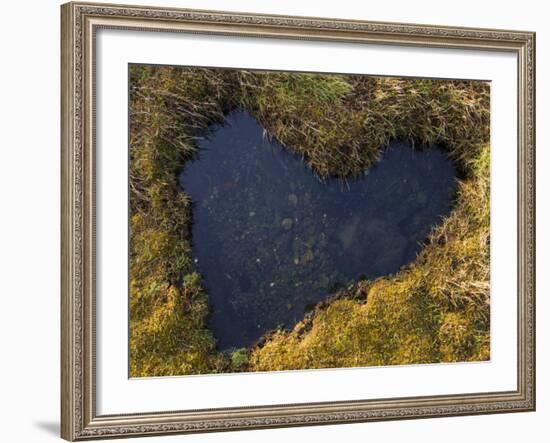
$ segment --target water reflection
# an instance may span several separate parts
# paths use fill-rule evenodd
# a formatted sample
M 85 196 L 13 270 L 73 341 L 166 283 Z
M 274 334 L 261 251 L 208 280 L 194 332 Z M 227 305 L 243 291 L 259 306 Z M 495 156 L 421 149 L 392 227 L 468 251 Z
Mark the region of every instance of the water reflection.
M 228 116 L 225 124 L 214 128 L 209 138 L 201 142 L 198 159 L 187 164 L 179 179 L 182 187 L 193 199 L 193 250 L 198 269 L 204 279 L 212 308 L 210 324 L 221 350 L 249 346 L 267 331 L 280 326 L 290 327 L 304 316 L 305 310 L 327 297 L 329 293 L 360 278 L 372 278 L 393 273 L 414 259 L 431 227 L 450 212 L 456 185 L 454 165 L 439 148 L 416 152 L 406 143 L 392 143 L 378 164 L 362 177 L 344 184 L 340 179 L 319 180 L 297 155 L 291 153 L 275 141 L 266 139 L 261 126 L 246 111 L 235 111 Z

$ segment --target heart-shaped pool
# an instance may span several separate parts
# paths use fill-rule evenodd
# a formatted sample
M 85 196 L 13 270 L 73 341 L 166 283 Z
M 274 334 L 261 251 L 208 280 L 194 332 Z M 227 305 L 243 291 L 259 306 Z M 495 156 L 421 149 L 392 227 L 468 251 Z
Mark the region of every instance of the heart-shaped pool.
M 403 141 L 391 143 L 379 162 L 362 176 L 345 182 L 340 179 L 319 180 L 298 155 L 292 153 L 275 140 L 268 139 L 259 123 L 244 110 L 231 112 L 224 124 L 213 127 L 209 137 L 199 143 L 198 158 L 186 165 L 179 178 L 181 186 L 193 200 L 192 242 L 194 258 L 209 295 L 212 312 L 209 321 L 220 350 L 250 346 L 266 332 L 278 327 L 290 327 L 304 317 L 306 311 L 339 288 L 363 278 L 371 279 L 396 272 L 403 266 L 414 260 L 431 228 L 451 211 L 456 188 L 455 168 L 448 156 L 438 147 L 416 150 Z

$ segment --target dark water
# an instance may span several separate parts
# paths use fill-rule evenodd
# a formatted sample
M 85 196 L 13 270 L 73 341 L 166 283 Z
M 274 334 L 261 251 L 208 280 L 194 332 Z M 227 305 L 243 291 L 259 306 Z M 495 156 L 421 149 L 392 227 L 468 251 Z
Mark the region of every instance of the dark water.
M 450 212 L 456 185 L 454 166 L 444 152 L 434 147 L 430 150 L 414 151 L 407 143 L 392 143 L 378 164 L 358 179 L 344 183 L 337 179 L 320 181 L 297 155 L 291 153 L 278 143 L 265 137 L 261 125 L 246 112 L 236 111 L 229 115 L 225 125 L 215 127 L 208 139 L 200 143 L 198 160 L 188 163 L 180 176 L 180 185 L 193 199 L 193 248 L 195 260 L 206 285 L 213 310 L 210 323 L 220 350 L 250 346 L 267 331 L 280 326 L 289 327 L 304 317 L 305 312 L 337 289 L 361 278 L 372 278 L 397 272 L 402 266 L 414 260 L 431 228 Z

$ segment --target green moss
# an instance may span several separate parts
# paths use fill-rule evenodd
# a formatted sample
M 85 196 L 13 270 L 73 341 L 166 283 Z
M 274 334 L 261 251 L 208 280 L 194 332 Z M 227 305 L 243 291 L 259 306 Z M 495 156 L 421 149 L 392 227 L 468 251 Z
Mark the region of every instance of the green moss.
M 231 354 L 231 364 L 233 369 L 237 371 L 241 371 L 247 369 L 249 361 L 249 352 L 246 348 L 242 348 L 235 351 Z
M 479 360 L 489 359 L 489 85 L 481 82 L 402 79 L 352 76 L 273 73 L 141 66 L 130 67 L 130 199 L 131 219 L 130 266 L 130 376 L 151 376 L 258 370 L 269 370 Z M 319 176 L 352 176 L 375 164 L 386 142 L 392 139 L 409 139 L 418 144 L 441 143 L 458 165 L 461 177 L 454 211 L 431 234 L 415 262 L 394 275 L 371 282 L 362 281 L 317 308 L 291 331 L 276 331 L 265 338 L 260 346 L 226 355 L 216 351 L 215 340 L 207 327 L 208 299 L 191 259 L 189 198 L 178 188 L 177 175 L 196 152 L 196 140 L 235 107 L 246 107 L 276 139 L 302 156 Z

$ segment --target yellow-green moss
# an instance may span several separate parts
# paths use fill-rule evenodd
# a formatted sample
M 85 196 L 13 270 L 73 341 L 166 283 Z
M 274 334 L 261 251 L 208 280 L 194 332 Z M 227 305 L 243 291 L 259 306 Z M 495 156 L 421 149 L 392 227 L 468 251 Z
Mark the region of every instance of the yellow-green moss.
M 489 85 L 482 82 L 425 80 L 347 76 L 255 72 L 162 67 L 132 66 L 130 98 L 130 369 L 131 377 L 225 372 L 481 360 L 489 358 Z M 229 355 L 215 351 L 215 339 L 207 328 L 208 300 L 191 260 L 189 198 L 178 189 L 177 174 L 195 153 L 197 137 L 203 137 L 212 123 L 219 122 L 234 107 L 246 107 L 274 137 L 302 155 L 319 176 L 352 176 L 376 163 L 383 145 L 393 138 L 408 139 L 418 144 L 440 143 L 457 163 L 461 177 L 454 211 L 431 234 L 417 260 L 396 275 L 359 283 L 332 301 L 324 303 L 291 331 L 275 331 L 253 349 L 237 351 Z

